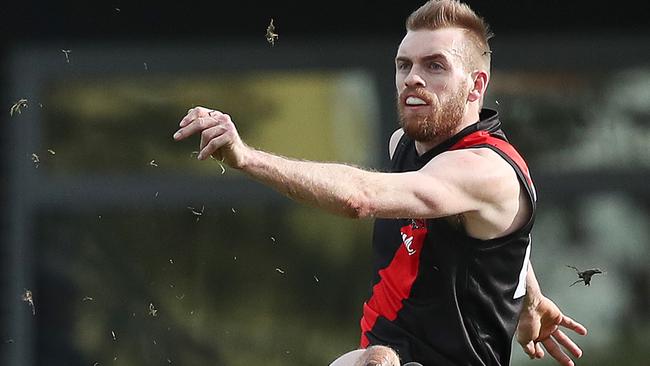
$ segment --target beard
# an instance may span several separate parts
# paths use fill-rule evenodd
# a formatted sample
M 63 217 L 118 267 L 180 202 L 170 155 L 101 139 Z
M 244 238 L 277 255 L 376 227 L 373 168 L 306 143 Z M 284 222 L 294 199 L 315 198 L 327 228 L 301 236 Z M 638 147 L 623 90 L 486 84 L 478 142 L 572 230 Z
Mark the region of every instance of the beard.
M 400 125 L 408 137 L 420 142 L 443 141 L 453 135 L 457 126 L 461 123 L 463 119 L 468 92 L 466 89 L 466 83 L 462 83 L 455 92 L 452 92 L 447 100 L 441 101 L 438 96 L 429 92 L 425 88 L 406 89 L 397 97 L 397 106 Z M 406 112 L 403 103 L 403 97 L 406 93 L 410 93 L 427 102 L 429 108 L 425 111 L 421 113 Z

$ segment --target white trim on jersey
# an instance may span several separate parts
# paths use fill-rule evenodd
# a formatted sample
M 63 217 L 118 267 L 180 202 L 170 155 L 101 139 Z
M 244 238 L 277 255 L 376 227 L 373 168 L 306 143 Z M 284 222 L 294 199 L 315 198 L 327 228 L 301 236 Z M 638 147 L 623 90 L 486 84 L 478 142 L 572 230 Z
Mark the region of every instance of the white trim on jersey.
M 517 299 L 525 295 L 526 295 L 526 278 L 527 276 L 529 259 L 530 255 L 532 238 L 529 233 L 528 243 L 525 254 L 524 260 L 521 271 L 520 271 L 518 284 L 514 293 L 513 299 Z

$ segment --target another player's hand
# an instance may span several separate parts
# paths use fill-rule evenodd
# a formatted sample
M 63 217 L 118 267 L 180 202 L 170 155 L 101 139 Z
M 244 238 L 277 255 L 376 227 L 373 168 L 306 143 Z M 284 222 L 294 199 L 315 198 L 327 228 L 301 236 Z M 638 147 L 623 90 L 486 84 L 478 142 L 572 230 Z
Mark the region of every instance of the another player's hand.
M 241 168 L 245 165 L 247 154 L 251 149 L 243 143 L 229 115 L 215 110 L 205 108 L 200 106 L 188 110 L 187 114 L 180 122 L 179 126 L 181 127 L 173 136 L 174 140 L 179 141 L 200 132 L 201 137 L 198 158 L 200 160 L 204 160 L 211 156 L 224 162 L 231 167 L 236 168 Z
M 541 296 L 537 301 L 525 306 L 520 315 L 516 337 L 518 342 L 523 348 L 524 352 L 532 358 L 540 358 L 544 357 L 544 352 L 541 346 L 543 345 L 547 352 L 563 366 L 573 366 L 574 364 L 570 357 L 564 352 L 566 350 L 577 358 L 582 357 L 582 351 L 559 327 L 563 327 L 571 330 L 581 335 L 586 335 L 587 331 L 585 327 L 567 316 L 563 315 L 559 308 L 548 298 Z

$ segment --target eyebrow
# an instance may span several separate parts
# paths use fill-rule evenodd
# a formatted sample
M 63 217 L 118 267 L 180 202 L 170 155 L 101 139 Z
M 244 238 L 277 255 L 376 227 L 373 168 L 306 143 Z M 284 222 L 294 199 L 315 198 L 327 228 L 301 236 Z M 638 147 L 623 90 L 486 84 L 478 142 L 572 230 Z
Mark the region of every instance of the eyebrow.
M 445 54 L 441 53 L 435 53 L 427 55 L 418 58 L 423 62 L 437 60 L 441 60 L 447 63 L 449 63 L 449 59 L 448 58 Z M 410 58 L 403 56 L 398 56 L 395 58 L 395 62 L 411 62 L 411 58 Z

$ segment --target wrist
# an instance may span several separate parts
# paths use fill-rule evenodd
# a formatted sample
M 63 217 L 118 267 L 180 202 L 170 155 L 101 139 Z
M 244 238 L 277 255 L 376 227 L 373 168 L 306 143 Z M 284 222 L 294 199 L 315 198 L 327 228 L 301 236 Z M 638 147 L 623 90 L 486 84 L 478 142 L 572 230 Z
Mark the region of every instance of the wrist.
M 254 165 L 255 160 L 256 158 L 256 154 L 258 151 L 254 149 L 243 143 L 242 144 L 241 150 L 239 153 L 236 162 L 232 167 L 235 169 L 244 171 Z
M 530 290 L 528 290 L 526 295 L 524 299 L 524 308 L 528 310 L 533 310 L 537 308 L 541 302 L 543 297 L 543 296 L 540 291 Z

